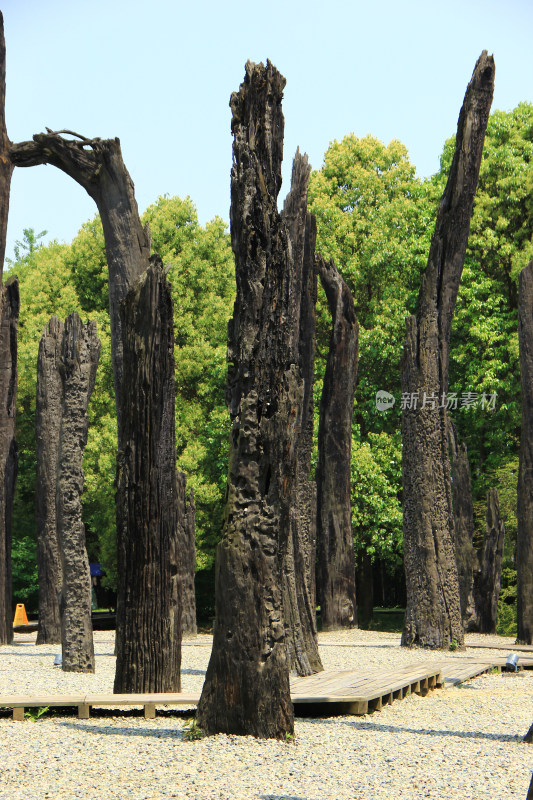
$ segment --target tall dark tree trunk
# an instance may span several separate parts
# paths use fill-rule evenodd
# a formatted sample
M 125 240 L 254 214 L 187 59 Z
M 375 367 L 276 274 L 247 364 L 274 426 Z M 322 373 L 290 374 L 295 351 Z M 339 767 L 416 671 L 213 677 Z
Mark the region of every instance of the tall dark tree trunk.
M 297 465 L 292 499 L 290 505 L 287 550 L 283 563 L 283 606 L 290 671 L 302 676 L 313 674 L 323 669 L 318 649 L 315 590 L 316 524 L 316 483 L 309 479 L 313 441 L 314 417 L 313 385 L 314 381 L 314 358 L 316 342 L 316 316 L 317 274 L 315 257 L 316 229 L 315 218 L 306 212 L 308 183 L 311 170 L 308 160 L 297 151 L 293 164 L 291 190 L 286 199 L 282 215 L 291 247 L 295 272 L 302 285 L 295 290 L 301 294 L 299 341 L 299 365 L 304 384 L 301 427 L 297 443 Z
M 18 457 L 15 433 L 17 378 L 17 338 L 19 307 L 20 306 L 18 280 L 13 278 L 0 288 L 0 475 L 0 644 L 9 644 L 13 637 L 11 545 L 12 539 L 12 511 L 17 473 Z
M 449 344 L 451 323 L 464 261 L 486 127 L 492 99 L 494 80 L 494 60 L 484 51 L 478 60 L 466 92 L 458 123 L 455 152 L 446 186 L 439 207 L 427 265 L 419 295 L 417 317 L 409 317 L 402 366 L 402 393 L 406 404 L 402 416 L 403 456 L 404 554 L 407 594 L 407 603 L 402 642 L 404 646 L 419 645 L 430 648 L 447 648 L 453 639 L 462 644 L 464 640 L 454 546 L 454 528 L 448 445 L 446 398 L 448 387 Z
M 325 291 L 332 317 L 332 330 L 321 399 L 318 437 L 317 496 L 317 544 L 318 554 L 317 589 L 321 612 L 322 630 L 329 630 L 357 626 L 355 575 L 355 560 L 351 519 L 350 485 L 352 421 L 358 362 L 358 324 L 350 291 L 334 264 L 318 257 L 319 274 Z
M 516 558 L 517 568 L 517 643 L 533 645 L 533 261 L 520 273 L 519 290 L 519 338 L 522 392 L 522 424 L 520 440 L 520 460 L 518 486 L 518 529 Z
M 358 623 L 361 628 L 366 629 L 369 627 L 373 616 L 373 570 L 371 556 L 365 549 L 357 555 L 357 577 L 356 588 Z
M 477 563 L 477 555 L 473 544 L 474 528 L 474 512 L 471 485 L 470 471 L 466 443 L 458 441 L 456 426 L 449 420 L 449 433 L 452 497 L 454 516 L 454 534 L 455 551 L 458 576 L 461 613 L 465 627 L 468 631 L 467 621 L 473 610 L 473 598 L 472 594 L 474 570 Z
M 482 633 L 495 633 L 497 622 L 497 609 L 501 583 L 501 575 L 503 559 L 505 527 L 500 515 L 498 493 L 496 489 L 490 489 L 487 495 L 486 530 L 482 549 L 479 555 L 479 566 L 474 575 L 474 582 L 473 589 L 475 613 L 469 621 L 468 629 Z
M 195 517 L 196 513 L 193 490 L 187 491 L 187 482 L 185 473 L 177 472 L 178 509 L 182 509 L 178 515 L 181 524 L 178 523 L 179 549 L 178 567 L 179 571 L 179 580 L 181 587 L 181 622 L 183 634 L 196 635 L 197 631 L 195 588 L 196 548 L 195 537 Z
M 32 141 L 13 145 L 10 149 L 10 158 L 16 166 L 30 166 L 47 163 L 54 165 L 76 180 L 96 202 L 102 220 L 109 272 L 109 295 L 111 326 L 111 343 L 117 408 L 119 453 L 126 453 L 130 440 L 122 441 L 122 432 L 130 433 L 130 421 L 122 425 L 122 399 L 129 404 L 135 395 L 129 395 L 122 390 L 124 367 L 122 321 L 120 307 L 128 292 L 136 287 L 136 282 L 149 267 L 150 240 L 148 227 L 143 228 L 139 217 L 133 183 L 122 158 L 119 139 L 106 140 L 86 138 L 70 131 L 51 132 L 35 135 Z M 150 650 L 147 641 L 143 641 L 141 628 L 132 627 L 126 616 L 132 612 L 121 604 L 126 594 L 120 591 L 117 606 L 117 652 L 124 652 L 124 648 L 133 648 L 143 663 L 150 661 L 149 680 L 157 681 L 166 668 L 167 652 L 156 647 Z M 175 644 L 175 650 L 180 652 L 181 628 L 176 628 L 178 578 L 175 577 L 174 605 L 164 604 L 169 616 L 160 624 L 167 630 L 175 630 L 179 641 Z M 158 619 L 163 612 L 157 597 L 148 593 L 141 598 L 146 618 Z M 132 670 L 122 668 L 116 679 L 122 691 L 135 691 L 136 679 Z M 130 520 L 125 503 L 118 503 L 117 531 L 130 531 Z M 169 427 L 163 437 L 169 440 L 174 436 L 174 421 L 169 412 L 163 423 Z M 126 627 L 137 639 L 133 642 L 121 642 Z M 149 448 L 149 440 L 152 433 L 141 426 L 138 433 L 146 437 L 145 448 Z M 139 509 L 139 517 L 150 517 L 150 509 Z M 167 681 L 176 686 L 176 679 L 172 668 Z M 137 576 L 135 583 L 146 591 L 148 587 L 143 585 L 141 576 Z M 125 682 L 127 674 L 135 684 L 128 686 Z M 60 133 L 71 135 L 75 139 L 65 139 Z M 119 581 L 124 582 L 126 576 L 119 576 Z M 167 568 L 175 569 L 175 561 Z M 144 647 L 144 655 L 141 659 L 140 653 Z
M 62 667 L 63 671 L 94 672 L 95 667 L 91 617 L 91 585 L 89 565 L 86 548 L 81 499 L 84 479 L 83 466 L 83 456 L 88 434 L 88 404 L 94 387 L 100 351 L 100 342 L 96 333 L 96 324 L 89 321 L 85 326 L 74 312 L 66 319 L 63 332 L 59 367 L 62 384 L 62 400 L 57 477 L 56 509 L 58 537 L 61 553 L 63 579 L 60 603 L 62 651 Z
M 228 326 L 228 375 L 227 398 L 232 424 L 226 510 L 222 538 L 217 550 L 216 575 L 216 614 L 213 648 L 197 713 L 197 723 L 209 734 L 221 732 L 280 738 L 293 731 L 293 711 L 289 688 L 289 671 L 282 597 L 283 556 L 286 552 L 304 388 L 299 366 L 299 341 L 301 277 L 296 274 L 286 229 L 275 204 L 280 189 L 284 123 L 281 102 L 285 79 L 270 63 L 257 65 L 247 62 L 244 82 L 230 100 L 234 138 L 230 214 L 232 245 L 235 256 L 237 290 L 233 317 Z
M 60 366 L 64 324 L 54 315 L 45 328 L 40 341 L 37 366 L 36 415 L 36 514 L 37 558 L 39 589 L 39 623 L 36 644 L 61 643 L 61 625 L 59 600 L 63 579 L 56 516 L 56 492 L 62 405 L 62 385 Z
M 124 356 L 123 389 L 120 441 L 123 445 L 118 457 L 117 518 L 121 523 L 117 531 L 118 579 L 117 604 L 124 614 L 123 629 L 117 644 L 117 661 L 114 691 L 118 693 L 180 691 L 181 633 L 181 609 L 179 580 L 178 491 L 176 471 L 174 413 L 175 397 L 173 306 L 170 289 L 158 256 L 153 256 L 151 265 L 121 305 Z
M 19 301 L 18 282 L 14 280 L 2 287 L 2 276 L 5 253 L 11 179 L 13 168 L 8 156 L 10 144 L 7 134 L 5 119 L 6 53 L 3 16 L 0 11 L 0 315 L 0 372 L 2 379 L 0 390 L 0 645 L 10 643 L 13 638 L 11 560 L 12 508 L 17 472 L 17 450 L 15 436 L 16 397 L 17 381 L 17 338 Z

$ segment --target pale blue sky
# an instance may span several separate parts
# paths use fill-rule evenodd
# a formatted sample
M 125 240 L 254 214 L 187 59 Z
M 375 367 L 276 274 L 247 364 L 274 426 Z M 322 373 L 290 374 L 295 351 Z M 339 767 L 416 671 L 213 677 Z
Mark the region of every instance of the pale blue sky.
M 522 101 L 533 102 L 533 61 L 531 54 L 533 3 L 529 0 L 433 0 L 296 2 L 275 0 L 269 2 L 152 0 L 2 0 L 7 50 L 7 122 L 9 139 L 19 142 L 48 127 L 55 130 L 69 128 L 89 137 L 120 137 L 126 165 L 134 181 L 140 212 L 164 193 L 192 197 L 202 223 L 218 214 L 228 220 L 231 147 L 229 96 L 243 80 L 245 62 L 271 60 L 287 79 L 284 103 L 285 125 L 285 165 L 280 202 L 288 189 L 291 161 L 297 146 L 308 153 L 314 169 L 320 167 L 327 144 L 353 131 L 358 137 L 370 133 L 387 143 L 394 137 L 405 143 L 420 176 L 436 172 L 444 140 L 455 131 L 459 109 L 477 57 L 484 48 L 496 57 L 496 85 L 493 109 L 509 110 Z M 6 255 L 12 258 L 15 239 L 21 239 L 23 228 L 46 229 L 50 240 L 71 241 L 81 224 L 97 212 L 92 201 L 76 183 L 51 166 L 14 170 Z

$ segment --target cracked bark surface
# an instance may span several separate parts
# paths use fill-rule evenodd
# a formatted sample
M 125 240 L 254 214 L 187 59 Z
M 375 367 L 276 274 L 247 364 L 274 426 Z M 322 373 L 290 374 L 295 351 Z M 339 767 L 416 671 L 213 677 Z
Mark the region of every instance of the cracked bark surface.
M 91 579 L 85 541 L 85 529 L 82 519 L 81 497 L 84 483 L 83 456 L 88 434 L 88 405 L 94 387 L 100 351 L 100 342 L 96 333 L 96 323 L 88 322 L 85 326 L 75 312 L 67 317 L 62 333 L 59 369 L 62 387 L 62 398 L 57 475 L 56 510 L 58 539 L 60 547 L 63 579 L 60 602 L 62 654 L 62 671 L 94 672 L 95 667 L 91 615 Z
M 520 451 L 518 489 L 518 527 L 516 561 L 517 567 L 517 643 L 533 645 L 533 261 L 520 273 L 519 290 L 519 339 L 522 397 L 522 423 L 520 441 Z
M 0 645 L 11 643 L 13 636 L 11 545 L 12 535 L 12 508 L 17 475 L 18 456 L 15 435 L 17 378 L 17 340 L 19 301 L 18 280 L 12 279 L 2 286 L 2 274 L 4 264 L 11 181 L 13 167 L 8 156 L 10 142 L 7 133 L 5 118 L 6 52 L 3 16 L 0 11 L 0 315 L 0 512 Z
M 282 590 L 283 558 L 287 548 L 304 388 L 299 363 L 300 302 L 302 281 L 293 266 L 287 228 L 277 211 L 277 197 L 280 189 L 284 123 L 281 105 L 285 79 L 270 63 L 256 65 L 248 61 L 241 89 L 232 95 L 233 166 L 231 176 L 231 236 L 236 265 L 237 289 L 233 315 L 228 327 L 228 379 L 226 396 L 232 425 L 226 508 L 221 542 L 216 551 L 216 614 L 213 648 L 197 713 L 197 723 L 209 734 L 221 732 L 282 739 L 293 731 L 294 721 L 289 686 L 289 670 Z
M 182 632 L 191 635 L 197 635 L 195 588 L 196 550 L 195 539 L 195 519 L 196 513 L 193 490 L 187 491 L 187 481 L 185 473 L 177 472 L 178 508 L 182 509 L 179 515 L 178 530 L 179 542 L 179 572 L 182 596 L 182 608 L 181 612 Z
M 316 228 L 315 218 L 306 212 L 308 184 L 311 169 L 306 156 L 302 156 L 298 150 L 293 162 L 291 189 L 285 201 L 282 217 L 291 248 L 296 280 L 295 293 L 300 295 L 299 364 L 304 386 L 301 424 L 296 446 L 297 452 L 297 464 L 292 499 L 290 504 L 287 549 L 283 561 L 283 607 L 290 671 L 300 676 L 313 674 L 323 669 L 318 649 L 316 617 L 315 566 L 316 552 L 316 483 L 309 480 L 313 440 L 314 416 L 313 386 L 314 382 L 314 360 L 316 341 L 316 326 L 317 270 L 315 258 Z
M 117 463 L 117 551 L 118 569 L 117 608 L 121 609 L 123 625 L 116 647 L 117 659 L 114 687 L 116 693 L 147 692 L 175 692 L 180 690 L 181 636 L 181 609 L 179 575 L 179 519 L 174 420 L 175 398 L 173 307 L 170 289 L 159 256 L 152 256 L 150 266 L 124 300 L 121 307 L 124 354 L 123 405 L 120 440 L 122 444 Z
M 419 294 L 417 316 L 406 318 L 407 332 L 402 362 L 402 393 L 418 398 L 417 407 L 407 408 L 402 412 L 404 536 L 404 562 L 406 578 L 407 602 L 402 645 L 432 648 L 447 648 L 453 639 L 462 645 L 464 639 L 454 545 L 454 529 L 446 409 L 440 398 L 447 393 L 450 330 L 467 244 L 474 197 L 477 184 L 484 140 L 494 87 L 494 59 L 484 51 L 478 60 L 466 92 L 458 123 L 455 152 L 445 190 L 441 199 L 427 264 Z
M 64 324 L 54 315 L 44 329 L 39 346 L 37 366 L 36 412 L 36 523 L 39 594 L 39 620 L 36 644 L 61 643 L 61 625 L 59 599 L 63 580 L 56 514 L 56 491 L 62 407 L 62 385 L 60 366 Z
M 321 400 L 318 438 L 317 493 L 317 547 L 318 551 L 317 588 L 323 631 L 357 626 L 355 576 L 355 560 L 351 519 L 350 487 L 352 422 L 358 363 L 358 325 L 351 293 L 332 260 L 328 263 L 318 256 L 319 275 L 326 294 L 332 318 L 332 329 Z
M 468 630 L 487 634 L 496 632 L 498 599 L 500 592 L 504 545 L 505 528 L 500 516 L 498 491 L 493 488 L 487 493 L 486 531 L 483 542 L 483 546 L 478 556 L 478 564 L 474 574 L 473 592 L 474 604 L 474 613 L 469 620 Z
M 473 587 L 474 571 L 477 565 L 477 554 L 473 544 L 474 530 L 474 512 L 471 487 L 471 480 L 467 449 L 465 442 L 459 442 L 455 425 L 449 420 L 449 434 L 452 498 L 454 517 L 454 537 L 455 551 L 458 575 L 461 613 L 466 630 L 469 630 L 468 621 L 474 612 Z

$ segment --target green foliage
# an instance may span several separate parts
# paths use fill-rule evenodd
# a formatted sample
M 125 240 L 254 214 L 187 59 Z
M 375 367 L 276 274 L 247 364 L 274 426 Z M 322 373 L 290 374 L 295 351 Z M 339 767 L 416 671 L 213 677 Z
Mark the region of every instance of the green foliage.
M 182 730 L 183 738 L 189 741 L 195 741 L 204 738 L 206 734 L 205 733 L 202 728 L 198 726 L 194 717 L 188 720 L 183 726 Z
M 47 705 L 46 707 L 39 707 L 37 710 L 29 709 L 24 713 L 25 718 L 29 719 L 30 721 L 35 722 L 45 715 L 51 710 Z

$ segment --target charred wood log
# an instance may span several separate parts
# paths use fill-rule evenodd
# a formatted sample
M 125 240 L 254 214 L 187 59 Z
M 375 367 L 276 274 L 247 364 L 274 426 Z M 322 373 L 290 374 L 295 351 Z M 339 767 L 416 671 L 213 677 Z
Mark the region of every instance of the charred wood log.
M 458 441 L 457 432 L 454 424 L 449 420 L 449 437 L 452 491 L 452 499 L 454 515 L 454 542 L 458 576 L 461 613 L 466 630 L 468 630 L 468 620 L 474 610 L 472 593 L 473 589 L 474 570 L 477 564 L 477 554 L 473 543 L 474 531 L 474 512 L 471 486 L 470 469 L 466 444 Z
M 289 529 L 286 553 L 283 560 L 283 606 L 290 671 L 302 676 L 313 674 L 323 669 L 318 649 L 315 588 L 316 528 L 316 483 L 309 479 L 313 441 L 314 415 L 313 387 L 314 381 L 314 360 L 316 341 L 316 318 L 317 272 L 314 254 L 316 238 L 316 219 L 306 212 L 308 183 L 311 169 L 306 156 L 302 156 L 298 149 L 293 164 L 291 190 L 286 199 L 282 215 L 291 249 L 296 281 L 295 292 L 300 294 L 299 363 L 304 389 L 300 430 L 297 442 L 297 465 L 289 516 Z
M 197 723 L 209 734 L 223 732 L 281 739 L 293 731 L 293 711 L 289 688 L 289 674 L 282 592 L 283 557 L 287 550 L 289 515 L 296 469 L 297 444 L 301 422 L 304 385 L 299 366 L 299 340 L 301 277 L 295 274 L 286 227 L 277 211 L 277 197 L 280 189 L 284 122 L 281 105 L 285 79 L 270 63 L 255 65 L 248 61 L 241 89 L 231 96 L 233 147 L 230 218 L 232 245 L 235 257 L 237 289 L 233 317 L 228 326 L 228 372 L 227 399 L 232 425 L 225 519 L 216 562 L 216 614 L 213 648 L 197 713 Z
M 153 256 L 151 265 L 126 297 L 121 306 L 124 355 L 123 392 L 120 440 L 123 445 L 118 457 L 117 513 L 117 547 L 118 569 L 117 605 L 122 611 L 123 627 L 117 645 L 117 660 L 114 691 L 118 693 L 141 692 L 174 692 L 180 690 L 181 632 L 181 608 L 179 578 L 178 491 L 176 472 L 174 411 L 175 401 L 173 306 L 170 288 L 158 256 Z
M 81 497 L 84 483 L 83 456 L 88 434 L 88 405 L 94 387 L 100 351 L 100 342 L 96 333 L 96 324 L 89 321 L 85 326 L 75 312 L 66 319 L 62 337 L 60 362 L 59 367 L 62 385 L 62 401 L 57 472 L 56 510 L 58 539 L 60 544 L 63 580 L 60 603 L 62 654 L 62 667 L 63 671 L 94 672 L 95 667 L 91 615 L 91 588 L 90 571 L 85 542 L 85 529 L 82 520 Z
M 36 513 L 37 558 L 39 589 L 39 622 L 36 644 L 61 643 L 61 624 L 59 600 L 63 580 L 60 549 L 57 530 L 56 509 L 56 494 L 63 392 L 60 370 L 64 325 L 57 317 L 52 317 L 43 332 L 39 346 L 37 366 L 36 415 Z
M 520 453 L 518 489 L 518 529 L 516 558 L 517 570 L 517 643 L 533 645 L 533 261 L 520 273 L 519 290 L 519 338 L 522 392 L 522 426 L 520 440 Z
M 182 594 L 182 608 L 181 612 L 182 632 L 191 635 L 196 635 L 197 631 L 195 590 L 196 546 L 195 539 L 195 519 L 196 513 L 193 490 L 187 491 L 187 481 L 185 473 L 177 472 L 178 507 L 181 511 L 178 516 L 179 556 L 178 562 L 180 582 Z
M 487 122 L 492 100 L 494 80 L 494 60 L 484 51 L 478 60 L 466 92 L 458 123 L 455 152 L 446 186 L 439 207 L 427 265 L 419 295 L 417 317 L 408 317 L 402 367 L 402 394 L 411 401 L 402 414 L 403 457 L 404 555 L 407 595 L 407 603 L 402 642 L 404 646 L 419 645 L 430 648 L 447 648 L 453 639 L 462 645 L 464 639 L 454 547 L 453 513 L 448 448 L 447 416 L 445 398 L 448 386 L 449 342 L 452 319 L 463 266 Z
M 12 507 L 17 474 L 17 452 L 15 436 L 16 396 L 17 382 L 17 338 L 19 301 L 18 284 L 15 280 L 2 287 L 2 276 L 5 253 L 11 179 L 13 168 L 8 156 L 10 144 L 7 134 L 5 118 L 6 52 L 3 16 L 0 11 L 0 294 L 0 368 L 2 379 L 0 390 L 0 645 L 10 643 L 13 635 L 12 622 L 11 538 L 12 534 Z
M 17 475 L 18 455 L 15 434 L 17 379 L 17 338 L 19 307 L 20 306 L 18 280 L 13 278 L 0 288 L 0 474 L 0 644 L 9 644 L 13 637 L 11 544 L 12 540 L 12 510 Z
M 350 485 L 352 421 L 358 362 L 358 326 L 351 292 L 331 260 L 328 264 L 319 256 L 318 263 L 320 277 L 332 316 L 332 330 L 321 399 L 318 436 L 317 497 L 317 547 L 318 551 L 317 590 L 321 611 L 322 630 L 330 630 L 357 625 L 355 577 L 355 560 L 351 519 Z

